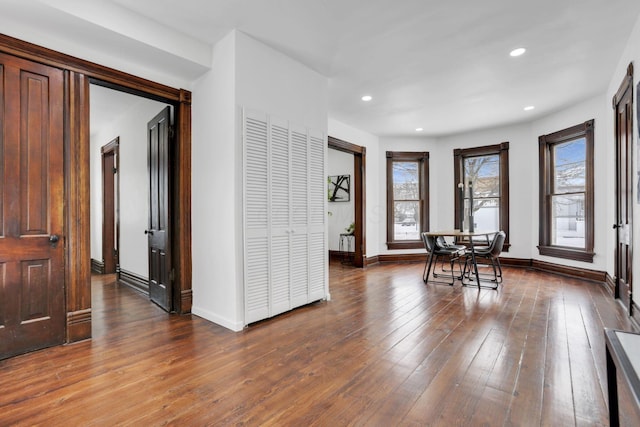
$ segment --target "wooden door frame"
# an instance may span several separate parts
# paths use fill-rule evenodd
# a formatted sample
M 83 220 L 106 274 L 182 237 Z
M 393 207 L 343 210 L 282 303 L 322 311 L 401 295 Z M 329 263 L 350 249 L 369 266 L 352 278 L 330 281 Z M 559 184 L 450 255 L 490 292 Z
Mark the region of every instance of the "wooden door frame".
M 59 68 L 65 71 L 65 102 L 63 106 L 65 139 L 64 146 L 65 212 L 65 293 L 67 310 L 66 343 L 91 338 L 91 268 L 90 245 L 90 95 L 89 86 L 90 82 L 170 104 L 175 107 L 176 148 L 171 176 L 174 184 L 173 213 L 174 238 L 172 243 L 173 263 L 175 270 L 175 287 L 174 306 L 179 314 L 190 313 L 192 304 L 191 269 L 192 264 L 191 243 L 191 91 L 173 88 L 4 35 L 0 34 L 0 48 L 1 52 Z
M 119 244 L 120 240 L 119 219 L 119 211 L 120 203 L 119 199 L 120 187 L 118 168 L 119 158 L 119 137 L 117 137 L 101 148 L 102 172 L 102 223 L 102 243 L 103 273 L 114 273 L 119 271 Z M 107 271 L 106 253 L 115 248 L 116 252 L 114 259 L 115 264 L 112 271 Z M 105 155 L 114 155 L 114 166 L 115 171 L 109 171 L 105 170 Z M 114 184 L 110 190 L 105 184 L 107 173 L 116 174 Z M 111 241 L 106 237 L 111 234 L 114 241 L 114 245 L 107 245 Z M 107 211 L 113 212 L 113 216 L 107 221 Z M 109 211 L 108 204 L 109 200 L 115 206 Z M 113 233 L 110 233 L 110 227 L 113 227 Z
M 615 242 L 614 264 L 615 272 L 614 271 L 615 280 L 614 297 L 623 301 L 628 300 L 628 304 L 624 306 L 630 316 L 634 316 L 633 286 L 633 258 L 631 254 L 626 264 L 628 270 L 626 276 L 629 295 L 625 296 L 621 296 L 620 275 L 620 240 L 619 223 L 621 206 L 620 197 L 620 185 L 619 181 L 622 171 L 627 170 L 627 176 L 632 176 L 633 168 L 633 159 L 630 155 L 626 165 L 621 165 L 619 161 L 620 157 L 620 146 L 621 142 L 619 138 L 618 119 L 619 110 L 618 108 L 626 93 L 630 92 L 631 104 L 631 109 L 626 111 L 631 122 L 632 132 L 631 141 L 627 143 L 632 145 L 629 154 L 633 153 L 633 104 L 634 100 L 633 91 L 633 83 L 634 67 L 632 62 L 627 68 L 627 72 L 618 90 L 612 100 L 612 104 L 614 111 L 615 166 L 616 173 L 615 178 L 615 221 L 614 228 L 616 233 Z M 629 218 L 633 219 L 633 207 L 634 201 L 632 196 L 627 206 L 628 214 Z M 629 231 L 630 236 L 628 249 L 632 255 L 633 244 L 632 222 Z M 633 184 L 633 177 L 625 184 L 632 194 Z
M 328 148 L 348 153 L 354 155 L 354 202 L 355 206 L 354 219 L 355 226 L 354 233 L 354 243 L 355 249 L 353 266 L 362 268 L 367 266 L 366 245 L 366 164 L 366 148 L 329 136 L 328 139 Z

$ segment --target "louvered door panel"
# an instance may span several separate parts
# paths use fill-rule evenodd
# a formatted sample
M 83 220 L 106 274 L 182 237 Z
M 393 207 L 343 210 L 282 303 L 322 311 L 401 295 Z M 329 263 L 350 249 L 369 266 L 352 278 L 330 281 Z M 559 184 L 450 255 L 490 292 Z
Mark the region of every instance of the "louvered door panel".
M 308 161 L 307 136 L 305 132 L 295 129 L 291 130 L 291 157 L 292 209 L 292 224 L 294 228 L 299 227 L 306 227 L 308 223 Z
M 271 272 L 271 296 L 270 317 L 291 309 L 290 286 L 290 216 L 289 141 L 289 135 L 288 122 L 270 116 L 270 200 Z
M 310 302 L 309 297 L 308 276 L 309 278 L 308 261 L 308 236 L 305 234 L 294 234 L 291 239 L 292 243 L 291 264 L 291 290 L 292 306 L 295 307 L 306 304 Z
M 245 111 L 245 116 L 243 121 L 244 159 L 244 226 L 245 242 L 244 246 L 245 300 L 245 323 L 249 323 L 269 317 L 269 297 L 270 293 L 269 274 L 268 208 L 269 179 L 268 174 L 268 124 L 266 115 L 252 112 Z
M 325 161 L 325 148 L 327 144 L 322 135 L 317 135 L 311 134 L 309 144 L 309 205 L 310 209 L 309 224 L 312 226 L 324 226 L 327 209 L 325 208 L 326 198 L 326 181 L 324 169 Z
M 324 232 L 319 232 L 315 233 L 310 233 L 309 238 L 309 290 L 310 294 L 309 301 L 315 301 L 326 297 L 325 279 L 326 263 L 325 257 L 327 253 L 326 246 L 325 247 L 326 236 Z

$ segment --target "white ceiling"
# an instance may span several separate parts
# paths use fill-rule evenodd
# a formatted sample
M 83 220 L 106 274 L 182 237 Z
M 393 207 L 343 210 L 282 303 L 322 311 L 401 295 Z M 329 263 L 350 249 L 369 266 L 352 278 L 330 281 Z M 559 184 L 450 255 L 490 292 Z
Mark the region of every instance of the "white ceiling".
M 604 94 L 623 48 L 640 13 L 640 0 L 231 0 L 1 0 L 0 5 L 0 32 L 47 46 L 52 41 L 73 53 L 75 46 L 90 46 L 97 62 L 110 55 L 190 81 L 205 72 L 210 64 L 211 46 L 235 28 L 287 54 L 329 78 L 330 117 L 377 135 L 416 135 L 415 128 L 424 127 L 423 135 L 443 135 L 531 120 L 596 95 Z M 522 45 L 528 52 L 520 58 L 509 58 L 509 51 Z M 369 104 L 359 100 L 364 93 L 374 96 Z M 536 105 L 535 111 L 522 111 L 526 105 Z

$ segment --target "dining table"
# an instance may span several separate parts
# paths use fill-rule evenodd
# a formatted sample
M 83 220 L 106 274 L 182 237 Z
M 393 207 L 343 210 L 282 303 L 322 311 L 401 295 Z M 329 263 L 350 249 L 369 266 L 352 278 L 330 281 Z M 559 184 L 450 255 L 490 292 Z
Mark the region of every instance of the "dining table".
M 469 243 L 469 253 L 471 257 L 473 271 L 475 276 L 476 282 L 478 289 L 482 287 L 475 254 L 474 246 L 477 242 L 477 239 L 483 237 L 486 239 L 487 245 L 489 245 L 491 241 L 490 236 L 497 234 L 499 231 L 489 230 L 474 230 L 474 231 L 454 229 L 447 230 L 442 230 L 425 232 L 426 236 L 441 237 L 453 237 L 458 242 Z M 465 282 L 464 275 L 461 280 L 463 286 L 473 285 L 473 282 Z M 432 263 L 434 255 L 430 252 L 428 262 L 430 267 Z M 491 289 L 498 289 L 498 284 L 496 283 L 495 287 Z

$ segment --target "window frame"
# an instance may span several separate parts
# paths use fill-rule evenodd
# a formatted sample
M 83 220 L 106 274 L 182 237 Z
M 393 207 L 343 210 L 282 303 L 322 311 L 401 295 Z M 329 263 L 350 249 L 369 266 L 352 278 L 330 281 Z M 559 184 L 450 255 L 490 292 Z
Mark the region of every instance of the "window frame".
M 583 123 L 549 134 L 539 136 L 539 242 L 538 249 L 540 255 L 548 256 L 586 262 L 593 262 L 594 252 L 594 147 L 594 118 Z M 585 201 L 584 211 L 585 223 L 585 249 L 551 244 L 552 240 L 551 232 L 552 228 L 552 208 L 551 197 L 556 194 L 551 192 L 552 188 L 554 170 L 552 164 L 553 156 L 551 151 L 555 145 L 583 137 L 586 141 Z
M 387 246 L 389 250 L 404 249 L 412 249 L 425 248 L 421 238 L 414 240 L 394 240 L 394 204 L 395 200 L 393 194 L 393 162 L 410 161 L 419 162 L 419 190 L 421 211 L 420 220 L 420 232 L 429 230 L 429 152 L 404 152 L 386 151 L 387 165 L 387 242 Z
M 503 142 L 499 144 L 462 149 L 454 149 L 454 223 L 459 230 L 462 220 L 460 213 L 460 201 L 458 195 L 458 183 L 462 180 L 464 164 L 464 160 L 469 157 L 475 157 L 493 155 L 498 155 L 500 164 L 499 168 L 500 178 L 500 197 L 499 220 L 499 228 L 506 233 L 506 237 L 503 248 L 503 252 L 507 252 L 510 246 L 509 239 L 510 235 L 509 230 L 509 154 L 509 142 Z

